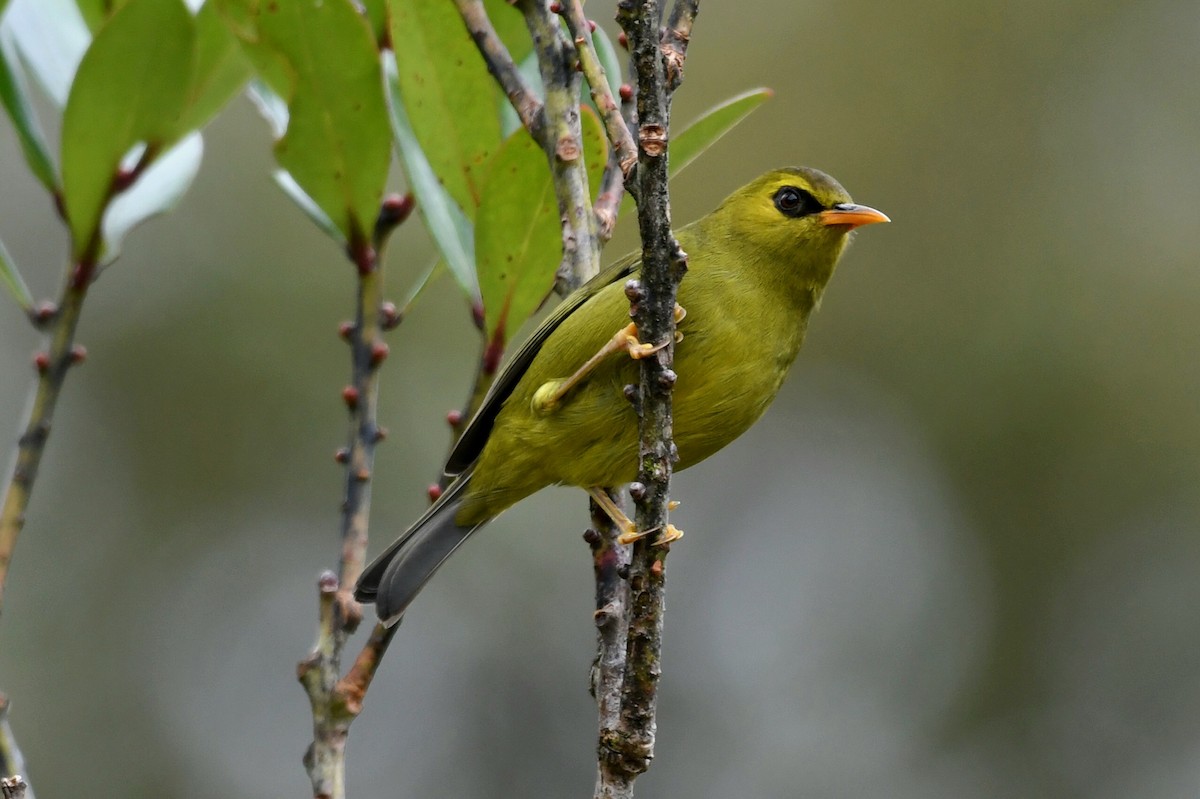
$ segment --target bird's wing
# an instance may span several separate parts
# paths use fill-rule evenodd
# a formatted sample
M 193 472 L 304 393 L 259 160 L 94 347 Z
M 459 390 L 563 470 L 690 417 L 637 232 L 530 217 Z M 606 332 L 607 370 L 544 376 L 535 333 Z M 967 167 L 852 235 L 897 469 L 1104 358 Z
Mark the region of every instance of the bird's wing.
M 477 411 L 468 423 L 447 459 L 443 472 L 448 479 L 463 473 L 479 457 L 490 434 L 497 414 L 545 342 L 567 317 L 603 288 L 633 274 L 640 265 L 640 253 L 632 253 L 609 266 L 563 300 L 554 310 L 523 343 L 521 347 L 510 359 L 496 378 Z

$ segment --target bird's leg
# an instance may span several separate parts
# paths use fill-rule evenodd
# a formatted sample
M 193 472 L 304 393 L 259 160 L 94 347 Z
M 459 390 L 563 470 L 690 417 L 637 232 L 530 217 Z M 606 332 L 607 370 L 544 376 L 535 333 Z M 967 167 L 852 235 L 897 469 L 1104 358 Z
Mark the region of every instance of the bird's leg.
M 586 490 L 596 504 L 621 531 L 617 541 L 623 545 L 628 545 L 657 531 L 661 528 L 656 527 L 646 531 L 639 531 L 634 523 L 611 498 L 603 488 L 595 487 Z M 673 525 L 668 523 L 665 531 L 659 535 L 655 542 L 655 546 L 663 546 L 683 537 L 684 532 Z M 668 505 L 668 510 L 672 510 L 679 506 L 679 502 L 671 501 Z
M 612 499 L 603 487 L 594 487 L 587 489 L 588 494 L 596 504 L 621 532 L 622 536 L 636 534 L 637 529 L 635 524 Z
M 639 341 L 636 323 L 631 323 L 620 329 L 597 353 L 592 356 L 572 375 L 564 380 L 555 380 L 542 384 L 535 393 L 531 403 L 534 410 L 544 414 L 555 410 L 558 404 L 567 393 L 586 378 L 603 360 L 615 353 L 623 351 L 636 360 L 647 357 L 665 347 L 667 342 L 655 345 Z M 681 306 L 675 305 L 675 319 L 679 322 L 687 313 Z M 677 333 L 676 342 L 681 337 Z

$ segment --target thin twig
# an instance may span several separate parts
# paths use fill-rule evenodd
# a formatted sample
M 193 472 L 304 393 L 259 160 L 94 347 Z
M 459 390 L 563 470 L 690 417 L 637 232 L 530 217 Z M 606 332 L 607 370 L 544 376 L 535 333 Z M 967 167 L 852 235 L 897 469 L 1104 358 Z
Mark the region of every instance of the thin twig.
M 667 24 L 662 33 L 662 50 L 668 91 L 672 92 L 682 83 L 684 63 L 694 21 L 698 12 L 699 0 L 676 0 L 669 16 Z
M 671 233 L 667 154 L 671 87 L 665 70 L 659 30 L 660 13 L 657 0 L 620 0 L 616 18 L 627 36 L 636 76 L 639 162 L 636 175 L 639 227 L 643 251 L 641 278 L 627 285 L 632 314 L 643 342 L 667 344 L 652 357 L 643 359 L 640 385 L 635 397 L 639 413 L 639 474 L 630 490 L 636 504 L 636 522 L 639 530 L 668 532 L 668 491 L 673 464 L 677 457 L 672 437 L 672 404 L 675 295 L 678 284 L 686 271 L 686 257 Z M 635 542 L 629 574 L 629 629 L 621 707 L 617 727 L 602 730 L 597 797 L 630 797 L 635 778 L 647 769 L 653 757 L 656 735 L 656 710 L 664 611 L 666 547 L 652 534 Z
M 342 333 L 351 347 L 352 378 L 341 394 L 350 414 L 348 445 L 337 453 L 337 460 L 345 465 L 345 484 L 340 526 L 341 547 L 338 573 L 325 572 L 319 580 L 318 640 L 311 654 L 298 664 L 297 675 L 310 699 L 313 719 L 313 740 L 304 757 L 315 797 L 337 799 L 345 797 L 345 744 L 350 725 L 361 711 L 363 696 L 395 630 L 375 630 L 346 679 L 340 679 L 342 655 L 348 638 L 362 620 L 362 609 L 351 592 L 363 569 L 367 544 L 375 447 L 385 434 L 377 423 L 378 370 L 389 350 L 382 337 L 392 315 L 386 312 L 383 297 L 382 262 L 378 255 L 391 231 L 412 212 L 412 197 L 385 199 L 371 242 L 361 237 L 349 245 L 347 253 L 357 269 L 356 314 L 354 322 L 342 326 Z
M 606 243 L 613 235 L 627 184 L 635 181 L 626 181 L 626 176 L 617 160 L 617 148 L 611 148 L 602 178 L 594 208 L 598 226 L 598 234 L 602 242 Z M 621 113 L 627 129 L 632 128 L 636 123 L 636 112 L 632 87 L 624 83 L 621 88 Z
M 6 799 L 34 799 L 33 792 L 25 780 L 26 769 L 23 756 L 18 746 L 8 719 L 9 702 L 6 696 L 0 693 L 0 778 L 0 794 Z
M 581 0 L 569 0 L 563 7 L 563 17 L 573 38 L 581 67 L 589 85 L 591 97 L 601 115 L 623 177 L 627 178 L 636 165 L 638 160 L 637 147 L 621 113 L 621 109 L 610 90 L 607 76 L 595 50 L 590 25 L 584 14 Z
M 538 140 L 545 121 L 543 104 L 525 81 L 503 42 L 495 31 L 481 0 L 454 0 L 467 29 L 474 40 L 492 75 L 505 93 L 525 128 Z
M 557 17 L 542 0 L 517 0 L 516 5 L 522 12 L 533 41 L 545 92 L 545 126 L 538 140 L 547 155 L 562 221 L 563 243 L 563 260 L 557 273 L 556 289 L 564 296 L 578 279 L 586 280 L 599 272 L 599 244 L 596 219 L 592 209 L 587 175 L 583 155 L 579 105 L 581 76 L 576 69 L 578 57 L 573 45 L 563 33 Z

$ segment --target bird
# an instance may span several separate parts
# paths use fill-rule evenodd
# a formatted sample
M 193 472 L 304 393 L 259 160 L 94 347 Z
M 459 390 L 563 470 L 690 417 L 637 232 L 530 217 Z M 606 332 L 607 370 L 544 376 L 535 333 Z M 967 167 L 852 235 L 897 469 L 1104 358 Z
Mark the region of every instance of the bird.
M 508 361 L 450 453 L 444 471 L 448 486 L 430 508 L 363 571 L 354 590 L 358 602 L 375 604 L 378 617 L 386 624 L 396 623 L 438 568 L 476 531 L 517 502 L 547 486 L 561 484 L 584 488 L 621 529 L 622 544 L 642 537 L 604 490 L 634 481 L 637 470 L 638 413 L 625 394 L 627 385 L 639 383 L 639 360 L 664 345 L 638 341 L 624 284 L 639 275 L 641 259 L 636 253 L 615 262 L 563 300 Z M 856 227 L 891 221 L 883 212 L 855 202 L 835 179 L 812 167 L 772 169 L 731 194 L 714 211 L 676 231 L 677 242 L 688 255 L 688 270 L 677 291 L 673 430 L 680 471 L 702 461 L 735 440 L 755 422 L 774 399 L 803 342 L 809 321 Z M 668 525 L 654 543 L 667 544 L 682 533 Z

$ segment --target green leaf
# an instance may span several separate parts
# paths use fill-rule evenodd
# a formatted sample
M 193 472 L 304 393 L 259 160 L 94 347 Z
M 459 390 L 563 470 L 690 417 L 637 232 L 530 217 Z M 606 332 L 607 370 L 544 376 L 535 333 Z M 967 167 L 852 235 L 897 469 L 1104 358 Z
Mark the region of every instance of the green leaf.
M 34 303 L 32 296 L 4 245 L 0 241 L 0 282 L 23 310 L 28 313 L 32 311 Z
M 544 152 L 525 130 L 518 130 L 506 141 L 492 162 L 477 220 L 476 243 L 480 287 L 483 299 L 488 340 L 507 342 L 514 331 L 541 305 L 552 289 L 562 253 L 562 228 L 556 195 Z M 594 198 L 603 171 L 606 155 L 606 138 L 600 122 L 589 109 L 581 109 L 584 157 Z
M 384 52 L 383 61 L 393 131 L 409 185 L 416 199 L 416 206 L 457 283 L 468 298 L 473 300 L 479 296 L 474 257 L 473 225 L 439 181 L 418 142 L 412 129 L 398 87 L 395 58 L 391 52 Z
M 61 109 L 66 105 L 77 68 L 91 41 L 91 35 L 78 8 L 73 0 L 12 0 L 4 18 L 3 35 L 10 37 L 15 43 L 28 73 L 36 80 L 55 106 Z
M 287 102 L 289 114 L 287 132 L 274 147 L 277 161 L 339 229 L 347 241 L 368 241 L 376 219 L 392 152 L 378 61 L 380 57 L 367 22 L 347 0 L 219 0 L 218 9 L 234 29 L 261 78 Z
M 119 256 L 124 239 L 130 231 L 147 220 L 172 210 L 189 188 L 197 173 L 203 156 L 203 142 L 200 134 L 194 131 L 152 163 L 130 189 L 118 195 L 110 202 L 103 219 L 104 252 L 103 263 L 109 264 Z
M 49 192 L 54 193 L 58 191 L 59 181 L 56 169 L 29 99 L 28 88 L 16 53 L 4 36 L 0 38 L 0 100 L 12 121 L 26 161 L 34 175 Z
M 184 132 L 201 128 L 242 88 L 250 74 L 250 66 L 235 38 L 220 18 L 213 4 L 207 2 L 197 13 L 194 19 L 196 34 L 192 72 L 185 112 L 179 123 L 179 131 Z
M 766 88 L 758 88 L 739 94 L 710 109 L 677 134 L 670 143 L 669 156 L 669 176 L 673 177 L 686 168 L 704 152 L 774 94 L 773 90 Z M 622 201 L 620 214 L 634 210 L 635 204 L 627 194 Z
M 452 3 L 439 0 L 390 0 L 393 49 L 397 56 L 398 85 L 414 133 L 435 173 L 467 217 L 473 218 L 480 200 L 482 183 L 489 159 L 501 142 L 500 122 L 492 101 L 494 84 L 477 49 Z
M 531 53 L 533 46 L 532 40 L 525 22 L 523 13 L 507 0 L 483 0 L 484 8 L 498 36 L 504 44 L 514 62 L 518 63 Z
M 691 164 L 695 159 L 738 124 L 764 102 L 774 95 L 772 89 L 760 88 L 742 93 L 710 109 L 681 131 L 669 145 L 670 172 L 673 177 Z
M 385 41 L 388 26 L 387 5 L 387 0 L 360 0 L 362 8 L 378 47 Z
M 344 247 L 347 243 L 344 234 L 316 203 L 285 170 L 279 169 L 272 172 L 272 178 L 275 182 L 294 203 L 306 214 L 313 223 L 340 246 Z
M 88 251 L 113 190 L 113 182 L 124 157 L 137 145 L 144 144 L 149 161 L 179 139 L 178 120 L 183 110 L 190 79 L 194 30 L 190 14 L 178 0 L 130 0 L 100 31 L 79 66 L 64 113 L 62 143 L 63 193 L 68 222 L 72 233 L 72 253 L 77 260 Z

